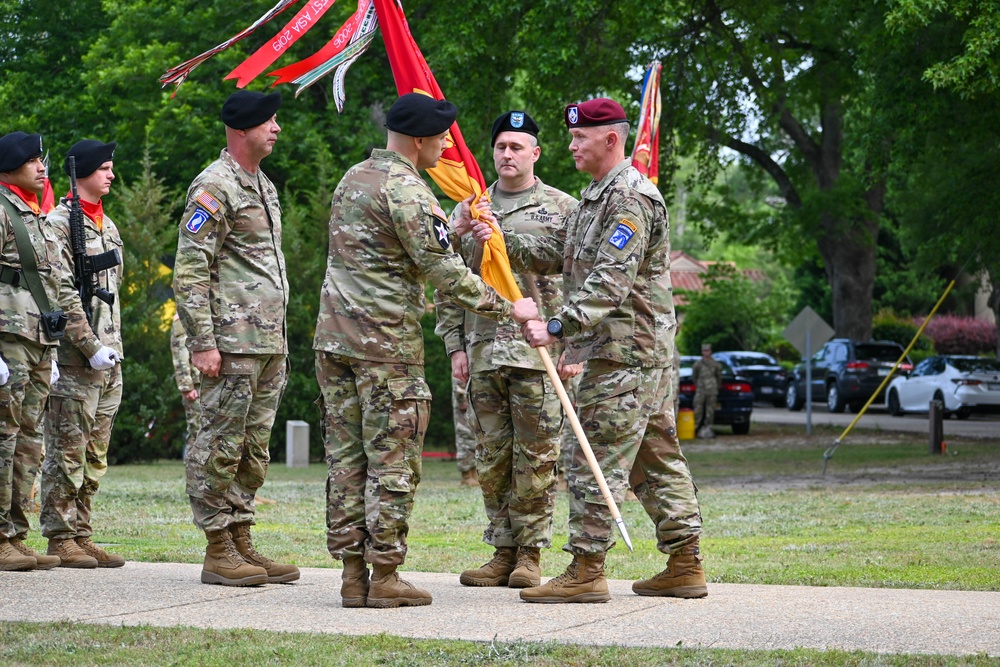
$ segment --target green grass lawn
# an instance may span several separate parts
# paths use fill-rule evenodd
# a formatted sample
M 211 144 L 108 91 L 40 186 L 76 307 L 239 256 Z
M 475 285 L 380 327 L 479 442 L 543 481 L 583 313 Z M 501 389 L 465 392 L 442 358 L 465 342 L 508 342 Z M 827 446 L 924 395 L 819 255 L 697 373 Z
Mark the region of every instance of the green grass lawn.
M 1000 442 L 950 439 L 948 456 L 930 456 L 925 438 L 865 431 L 840 448 L 822 477 L 822 454 L 837 433 L 820 428 L 809 438 L 790 427 L 761 426 L 752 438 L 721 436 L 710 443 L 690 442 L 685 449 L 699 490 L 704 520 L 703 550 L 709 582 L 799 585 L 887 587 L 1000 591 Z M 800 650 L 791 652 L 700 650 L 651 651 L 533 644 L 486 645 L 467 642 L 419 641 L 387 637 L 350 638 L 251 631 L 222 632 L 185 629 L 99 628 L 79 624 L 0 624 L 0 664 L 293 664 L 464 665 L 468 664 L 609 665 L 909 665 L 998 664 L 987 658 L 893 656 Z M 184 490 L 182 463 L 172 461 L 111 467 L 94 504 L 95 537 L 132 561 L 200 563 L 204 552 L 204 537 L 192 524 Z M 404 570 L 456 573 L 485 561 L 493 552 L 480 541 L 485 518 L 478 489 L 460 487 L 454 462 L 427 459 L 411 522 L 410 549 Z M 257 545 L 270 556 L 311 567 L 338 567 L 325 550 L 324 464 L 294 470 L 276 462 L 260 495 L 277 502 L 258 505 Z M 626 502 L 622 508 L 636 551 L 632 554 L 620 543 L 608 558 L 608 576 L 619 580 L 646 577 L 662 569 L 666 558 L 656 550 L 650 522 L 637 502 Z M 570 558 L 559 549 L 566 541 L 567 497 L 558 495 L 553 548 L 542 553 L 544 576 L 559 575 Z M 34 533 L 31 542 L 40 549 L 45 543 Z

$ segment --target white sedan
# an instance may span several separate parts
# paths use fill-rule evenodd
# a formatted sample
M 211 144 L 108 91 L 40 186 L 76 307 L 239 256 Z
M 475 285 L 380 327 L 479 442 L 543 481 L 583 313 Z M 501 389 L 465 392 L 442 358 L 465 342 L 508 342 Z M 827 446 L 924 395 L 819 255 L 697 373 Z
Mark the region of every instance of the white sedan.
M 886 408 L 894 417 L 909 412 L 928 412 L 931 400 L 938 400 L 943 403 L 946 417 L 953 414 L 960 419 L 966 419 L 975 408 L 1000 407 L 1000 360 L 970 356 L 958 356 L 951 355 L 930 357 L 919 363 L 910 374 L 897 377 L 890 383 L 886 396 Z

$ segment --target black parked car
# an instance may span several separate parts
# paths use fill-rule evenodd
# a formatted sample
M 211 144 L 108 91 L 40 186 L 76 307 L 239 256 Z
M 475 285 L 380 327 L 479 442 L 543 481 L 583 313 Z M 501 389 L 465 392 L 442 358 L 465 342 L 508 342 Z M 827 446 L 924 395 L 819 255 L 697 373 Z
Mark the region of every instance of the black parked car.
M 722 383 L 719 389 L 714 420 L 715 425 L 731 425 L 734 434 L 740 435 L 749 433 L 754 397 L 752 385 L 744 378 L 738 377 L 727 363 L 721 361 L 722 371 Z M 692 408 L 696 389 L 692 377 L 692 367 L 700 356 L 681 356 L 680 361 L 679 396 L 679 408 Z
M 713 358 L 726 363 L 731 367 L 736 375 L 748 379 L 753 388 L 755 400 L 772 403 L 776 407 L 784 406 L 786 402 L 785 396 L 788 382 L 789 374 L 773 357 L 764 353 L 749 351 L 725 351 L 712 353 Z
M 808 362 L 811 366 L 811 400 L 825 400 L 829 412 L 840 413 L 848 406 L 852 412 L 858 412 L 881 384 L 904 351 L 900 345 L 889 340 L 860 342 L 847 339 L 833 339 L 825 344 Z M 786 395 L 786 406 L 796 412 L 804 406 L 806 395 L 806 371 L 805 362 L 794 367 Z M 913 368 L 912 362 L 907 357 L 896 372 L 910 372 Z M 879 394 L 875 401 L 881 401 L 884 394 Z

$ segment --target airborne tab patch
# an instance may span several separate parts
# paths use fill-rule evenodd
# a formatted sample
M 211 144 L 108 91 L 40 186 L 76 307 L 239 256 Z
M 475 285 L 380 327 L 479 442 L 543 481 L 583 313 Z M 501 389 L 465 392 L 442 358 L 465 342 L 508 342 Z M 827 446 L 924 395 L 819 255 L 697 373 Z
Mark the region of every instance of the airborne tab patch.
M 200 189 L 195 199 L 195 201 L 203 206 L 209 213 L 214 214 L 218 211 L 221 206 L 221 203 L 214 196 L 204 189 Z
M 614 232 L 609 239 L 609 243 L 618 249 L 623 250 L 637 230 L 636 225 L 629 220 L 622 218 Z
M 196 234 L 201 228 L 205 222 L 209 219 L 210 215 L 208 212 L 199 206 L 195 208 L 195 209 L 191 216 L 185 224 L 185 229 L 192 234 Z

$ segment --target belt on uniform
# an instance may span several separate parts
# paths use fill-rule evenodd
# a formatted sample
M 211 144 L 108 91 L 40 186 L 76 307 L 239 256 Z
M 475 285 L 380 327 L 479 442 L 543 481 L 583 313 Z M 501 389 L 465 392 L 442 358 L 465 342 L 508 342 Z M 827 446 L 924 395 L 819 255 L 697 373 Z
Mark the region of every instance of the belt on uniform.
M 0 265 L 0 282 L 8 284 L 17 287 L 23 282 L 23 274 L 21 270 L 5 265 Z

